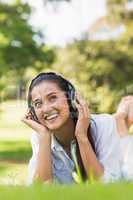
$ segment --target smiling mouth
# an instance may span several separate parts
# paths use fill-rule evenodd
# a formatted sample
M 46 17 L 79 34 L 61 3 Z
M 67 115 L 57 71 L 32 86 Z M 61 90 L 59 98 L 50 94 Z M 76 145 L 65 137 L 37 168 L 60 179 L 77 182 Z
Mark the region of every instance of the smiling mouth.
M 44 118 L 46 121 L 50 121 L 55 119 L 60 115 L 58 113 L 54 113 L 48 116 L 45 116 Z

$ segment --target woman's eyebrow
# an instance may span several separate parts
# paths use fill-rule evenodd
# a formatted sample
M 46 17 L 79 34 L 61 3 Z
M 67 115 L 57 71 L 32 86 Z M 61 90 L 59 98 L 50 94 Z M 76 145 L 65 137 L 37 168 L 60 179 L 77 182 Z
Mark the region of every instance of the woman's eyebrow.
M 36 99 L 32 101 L 34 103 L 38 101 L 42 101 L 40 99 Z
M 51 92 L 47 94 L 46 93 L 46 97 L 47 97 L 53 94 L 57 94 L 57 92 Z M 41 101 L 41 99 L 36 99 L 32 101 L 34 103 L 38 101 Z
M 57 94 L 57 92 L 51 92 L 45 95 L 48 96 L 49 96 L 53 94 Z

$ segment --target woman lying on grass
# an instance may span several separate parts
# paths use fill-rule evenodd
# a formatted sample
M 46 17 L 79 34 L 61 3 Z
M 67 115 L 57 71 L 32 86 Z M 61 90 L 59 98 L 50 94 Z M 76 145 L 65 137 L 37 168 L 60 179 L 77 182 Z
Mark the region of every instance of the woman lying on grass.
M 29 183 L 36 179 L 46 182 L 47 181 L 51 182 L 55 181 L 66 184 L 73 183 L 76 181 L 87 180 L 92 173 L 95 179 L 101 179 L 105 182 L 118 180 L 122 176 L 121 171 L 121 167 L 122 157 L 119 138 L 117 131 L 115 115 L 101 114 L 96 115 L 94 114 L 90 115 L 87 103 L 81 95 L 76 93 L 73 85 L 67 80 L 63 78 L 63 77 L 52 72 L 48 73 L 42 73 L 33 79 L 29 88 L 28 102 L 29 110 L 23 119 L 23 121 L 32 128 L 35 132 L 32 137 L 31 143 L 32 141 L 33 154 L 29 164 L 29 171 L 30 175 L 29 179 Z M 119 116 L 117 119 L 117 123 L 119 123 Z

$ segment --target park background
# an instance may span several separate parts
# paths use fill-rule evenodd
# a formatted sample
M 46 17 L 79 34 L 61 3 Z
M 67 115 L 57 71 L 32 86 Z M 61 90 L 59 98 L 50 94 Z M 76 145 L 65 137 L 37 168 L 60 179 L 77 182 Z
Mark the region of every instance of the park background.
M 24 1 L 18 0 L 1 0 L 0 3 L 0 184 L 7 185 L 11 184 L 16 185 L 25 185 L 27 176 L 27 165 L 32 153 L 30 145 L 30 138 L 32 130 L 21 122 L 21 118 L 24 114 L 27 108 L 26 99 L 28 86 L 32 78 L 40 72 L 54 71 L 59 73 L 69 79 L 88 101 L 90 106 L 91 112 L 100 113 L 113 113 L 120 99 L 125 95 L 129 95 L 133 94 L 133 0 L 105 0 L 94 1 L 93 9 L 91 9 L 92 3 L 90 0 L 86 1 L 70 0 L 63 1 L 57 0 Z M 101 4 L 104 4 L 104 12 L 99 12 Z M 36 9 L 40 1 L 41 11 Z M 65 13 L 65 17 L 61 19 L 60 13 Z M 40 17 L 36 17 L 37 12 L 41 13 Z M 49 22 L 51 24 L 49 29 L 48 26 Z

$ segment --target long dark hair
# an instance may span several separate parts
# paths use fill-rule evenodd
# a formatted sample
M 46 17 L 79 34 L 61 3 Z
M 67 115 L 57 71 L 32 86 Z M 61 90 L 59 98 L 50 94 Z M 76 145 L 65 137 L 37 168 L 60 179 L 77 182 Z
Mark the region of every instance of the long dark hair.
M 71 116 L 73 121 L 76 127 L 77 119 L 77 110 L 73 107 L 71 97 L 70 97 L 71 95 L 72 89 L 74 93 L 75 91 L 75 89 L 73 85 L 67 80 L 60 75 L 53 72 L 48 72 L 44 73 L 41 73 L 34 78 L 31 82 L 30 87 L 29 85 L 28 98 L 28 106 L 31 105 L 32 98 L 31 95 L 32 89 L 39 84 L 44 81 L 51 81 L 57 84 L 62 91 L 64 91 L 67 99 Z M 77 142 L 76 140 L 77 146 L 77 157 L 83 179 L 86 179 L 87 177 L 87 175 L 84 168 L 81 156 L 79 147 Z M 88 119 L 89 126 L 87 134 L 89 140 L 94 151 L 95 153 L 95 149 L 94 142 L 92 137 L 91 128 L 91 120 Z

